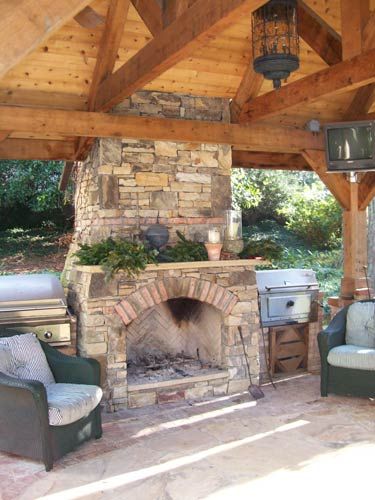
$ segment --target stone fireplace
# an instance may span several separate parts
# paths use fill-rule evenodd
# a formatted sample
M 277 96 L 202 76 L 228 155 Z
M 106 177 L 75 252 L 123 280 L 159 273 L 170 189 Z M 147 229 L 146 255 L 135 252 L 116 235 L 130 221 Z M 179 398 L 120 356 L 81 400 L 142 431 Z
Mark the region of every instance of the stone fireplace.
M 159 141 L 130 140 L 124 139 L 98 139 L 89 158 L 76 173 L 76 215 L 75 236 L 66 267 L 70 304 L 78 317 L 78 348 L 81 355 L 98 358 L 102 366 L 102 381 L 108 406 L 112 410 L 122 406 L 134 407 L 177 400 L 231 393 L 245 389 L 248 384 L 245 359 L 238 329 L 242 328 L 254 380 L 259 378 L 259 322 L 254 268 L 256 261 L 237 260 L 231 261 L 179 263 L 149 265 L 135 280 L 120 272 L 107 283 L 101 268 L 73 265 L 74 253 L 79 243 L 93 243 L 109 237 L 141 235 L 150 225 L 158 221 L 168 226 L 171 245 L 176 241 L 177 230 L 190 239 L 204 240 L 210 227 L 224 225 L 223 210 L 231 206 L 230 174 L 231 170 L 231 147 L 208 144 L 175 143 Z M 220 121 L 229 120 L 228 102 L 224 100 L 145 92 L 133 96 L 115 109 L 114 113 L 147 115 Z

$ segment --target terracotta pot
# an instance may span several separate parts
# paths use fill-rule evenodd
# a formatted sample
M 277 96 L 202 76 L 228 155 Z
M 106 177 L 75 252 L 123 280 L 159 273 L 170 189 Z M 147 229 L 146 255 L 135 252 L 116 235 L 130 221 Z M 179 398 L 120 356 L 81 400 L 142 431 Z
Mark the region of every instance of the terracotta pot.
M 205 243 L 206 251 L 207 249 L 208 257 L 209 261 L 216 261 L 220 260 L 221 252 L 221 251 L 223 244 L 221 243 Z

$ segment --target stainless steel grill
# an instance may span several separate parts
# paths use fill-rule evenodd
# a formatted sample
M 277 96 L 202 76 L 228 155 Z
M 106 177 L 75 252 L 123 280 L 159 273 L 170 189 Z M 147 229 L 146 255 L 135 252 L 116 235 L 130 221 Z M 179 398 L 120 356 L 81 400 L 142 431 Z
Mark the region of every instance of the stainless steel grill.
M 319 286 L 316 280 L 315 272 L 311 270 L 301 269 L 288 269 L 284 270 L 276 270 L 256 271 L 256 277 L 258 290 L 260 301 L 260 308 L 261 318 L 263 326 L 276 326 L 299 323 L 306 323 L 310 321 L 316 321 L 318 301 Z
M 35 332 L 40 339 L 55 345 L 69 345 L 71 341 L 71 329 L 73 318 L 69 313 L 62 285 L 56 276 L 47 274 L 33 275 L 13 275 L 0 277 L 0 326 L 17 330 L 21 332 Z

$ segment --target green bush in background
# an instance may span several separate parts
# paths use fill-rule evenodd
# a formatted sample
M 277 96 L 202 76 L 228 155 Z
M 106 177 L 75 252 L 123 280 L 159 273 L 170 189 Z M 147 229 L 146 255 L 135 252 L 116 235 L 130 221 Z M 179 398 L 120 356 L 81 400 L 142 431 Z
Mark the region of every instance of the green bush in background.
M 59 190 L 58 186 L 63 167 L 63 162 L 53 161 L 31 161 L 1 160 L 0 165 L 0 231 L 17 227 L 24 228 L 42 227 L 48 225 L 61 227 L 66 229 L 71 227 L 73 220 L 72 197 L 72 187 L 64 193 Z
M 324 189 L 320 187 L 315 187 L 314 189 L 306 188 L 303 191 L 295 193 L 292 200 L 281 209 L 281 213 L 285 216 L 286 222 L 286 227 L 303 240 L 312 248 L 321 249 L 327 249 L 336 248 L 340 245 L 342 233 L 342 211 L 335 198 Z

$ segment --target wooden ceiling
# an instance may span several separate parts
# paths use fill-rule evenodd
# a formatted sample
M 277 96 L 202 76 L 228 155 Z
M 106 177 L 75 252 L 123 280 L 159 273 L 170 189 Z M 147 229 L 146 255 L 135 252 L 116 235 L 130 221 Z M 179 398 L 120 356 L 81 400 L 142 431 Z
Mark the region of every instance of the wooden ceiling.
M 313 118 L 325 122 L 361 117 L 375 110 L 375 15 L 370 14 L 375 8 L 375 0 L 299 0 L 299 29 L 301 40 L 300 67 L 278 91 L 273 91 L 271 82 L 265 80 L 252 70 L 250 29 L 251 11 L 264 4 L 265 0 L 163 0 L 60 0 L 20 0 L 13 6 L 5 0 L 0 0 L 4 7 L 0 29 L 0 158 L 57 158 L 72 160 L 84 158 L 95 136 L 120 136 L 130 129 L 126 119 L 110 128 L 106 115 L 101 114 L 134 92 L 141 89 L 204 96 L 213 96 L 231 99 L 232 123 L 226 130 L 217 128 L 218 139 L 207 130 L 204 137 L 208 141 L 229 141 L 236 150 L 251 151 L 253 155 L 237 155 L 243 164 L 245 158 L 259 159 L 257 165 L 284 168 L 289 164 L 297 169 L 314 169 L 305 151 L 324 149 L 321 137 L 316 138 L 304 130 L 306 122 Z M 171 127 L 155 124 L 165 139 L 172 139 Z M 140 138 L 148 136 L 147 124 L 137 123 Z M 268 137 L 261 149 L 257 150 L 262 134 Z M 303 135 L 304 149 L 296 150 L 295 145 L 299 145 Z M 277 160 L 271 158 L 271 152 L 283 155 Z M 191 129 L 201 131 L 202 127 L 193 123 Z M 368 177 L 365 186 L 372 185 Z M 95 128 L 99 119 L 104 121 Z M 278 136 L 285 138 L 282 144 Z

